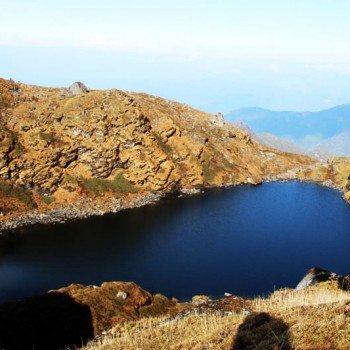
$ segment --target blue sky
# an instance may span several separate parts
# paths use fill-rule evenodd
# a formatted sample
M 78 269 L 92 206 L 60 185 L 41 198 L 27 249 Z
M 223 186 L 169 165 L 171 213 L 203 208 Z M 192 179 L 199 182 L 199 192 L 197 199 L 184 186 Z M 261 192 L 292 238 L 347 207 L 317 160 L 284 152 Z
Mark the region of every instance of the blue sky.
M 145 1 L 136 0 L 122 1 L 102 0 L 96 1 L 0 0 L 0 76 L 32 84 L 51 86 L 67 86 L 79 79 L 91 88 L 102 89 L 115 88 L 132 91 L 143 91 L 183 102 L 210 112 L 227 112 L 239 107 L 256 106 L 278 110 L 318 110 L 345 103 L 350 103 L 350 0 L 296 0 L 292 1 L 270 0 L 209 0 Z

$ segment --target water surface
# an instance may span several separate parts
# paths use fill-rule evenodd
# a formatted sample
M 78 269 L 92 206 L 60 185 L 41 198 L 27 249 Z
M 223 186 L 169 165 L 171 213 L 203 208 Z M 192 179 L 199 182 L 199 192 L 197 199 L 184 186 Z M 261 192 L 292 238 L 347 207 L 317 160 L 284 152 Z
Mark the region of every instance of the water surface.
M 343 274 L 350 274 L 350 206 L 343 201 L 341 193 L 314 184 L 286 183 L 268 183 L 258 186 L 242 186 L 226 189 L 207 190 L 204 194 L 179 198 L 166 198 L 157 204 L 59 225 L 34 226 L 26 229 L 25 234 L 16 235 L 9 241 L 1 243 L 0 272 L 0 301 L 17 299 L 74 283 L 91 284 L 100 284 L 104 281 L 133 281 L 150 291 L 185 299 L 197 294 L 205 294 L 217 297 L 227 292 L 244 296 L 267 294 L 280 287 L 294 287 L 308 268 L 318 266 Z

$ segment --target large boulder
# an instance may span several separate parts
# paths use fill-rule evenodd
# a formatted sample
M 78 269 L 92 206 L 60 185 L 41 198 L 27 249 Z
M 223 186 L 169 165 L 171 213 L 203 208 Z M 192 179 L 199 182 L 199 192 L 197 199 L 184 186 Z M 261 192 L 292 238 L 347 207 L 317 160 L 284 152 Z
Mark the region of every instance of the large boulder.
M 83 93 L 88 92 L 88 90 L 86 86 L 81 82 L 74 82 L 69 88 L 70 93 L 73 95 L 77 95 Z
M 350 290 L 350 275 L 344 276 L 335 273 L 318 267 L 313 268 L 309 269 L 303 278 L 298 284 L 295 289 L 300 290 L 307 288 L 319 283 L 329 281 L 337 281 L 340 288 L 344 290 Z

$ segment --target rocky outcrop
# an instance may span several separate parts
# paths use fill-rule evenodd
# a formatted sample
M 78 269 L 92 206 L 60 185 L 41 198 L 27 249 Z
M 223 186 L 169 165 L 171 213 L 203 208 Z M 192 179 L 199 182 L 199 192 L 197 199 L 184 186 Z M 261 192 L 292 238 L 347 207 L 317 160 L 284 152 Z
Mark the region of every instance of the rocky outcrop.
M 296 177 L 302 181 L 311 181 L 329 187 L 336 189 L 340 191 L 344 194 L 344 199 L 350 202 L 350 158 L 341 157 L 343 158 L 333 158 L 329 159 L 326 163 L 317 163 L 300 169 L 296 175 Z
M 0 219 L 7 220 L 33 212 L 45 214 L 61 208 L 66 208 L 73 203 L 84 203 L 85 212 L 98 204 L 102 211 L 109 211 L 111 200 L 127 200 L 132 197 L 155 193 L 168 193 L 174 191 L 194 191 L 206 187 L 234 185 L 244 183 L 260 183 L 265 177 L 278 175 L 296 167 L 312 164 L 313 160 L 304 156 L 288 154 L 257 144 L 244 132 L 224 122 L 221 114 L 213 115 L 196 110 L 186 105 L 141 93 L 128 93 L 114 89 L 106 91 L 88 91 L 84 85 L 76 82 L 67 96 L 59 89 L 31 86 L 0 79 L 1 107 L 0 152 Z
M 101 287 L 91 286 L 74 285 L 17 302 L 4 303 L 0 305 L 0 348 L 13 349 L 63 349 L 69 346 L 73 348 L 79 347 L 111 327 L 117 324 L 138 319 L 144 317 L 169 314 L 177 303 L 159 294 L 153 295 L 133 283 L 121 282 L 103 283 Z
M 344 190 L 345 192 L 349 192 L 350 190 L 350 174 L 347 179 L 347 183 L 345 185 Z
M 298 284 L 295 289 L 300 290 L 310 287 L 319 283 L 329 281 L 337 281 L 339 288 L 346 290 L 350 290 L 350 275 L 344 276 L 334 273 L 324 269 L 315 267 L 308 270 L 306 274 L 303 278 Z

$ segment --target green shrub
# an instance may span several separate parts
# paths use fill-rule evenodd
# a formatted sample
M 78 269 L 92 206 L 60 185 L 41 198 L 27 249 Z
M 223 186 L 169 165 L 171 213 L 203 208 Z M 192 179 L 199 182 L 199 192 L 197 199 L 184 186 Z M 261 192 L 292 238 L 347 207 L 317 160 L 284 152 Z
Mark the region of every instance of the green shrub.
M 172 148 L 166 143 L 162 140 L 161 136 L 155 133 L 154 132 L 154 136 L 158 144 L 162 149 L 165 153 L 170 154 L 172 153 Z
M 35 208 L 37 206 L 36 205 L 33 200 L 30 192 L 20 187 L 15 187 L 8 183 L 3 181 L 4 182 L 0 182 L 0 189 L 6 197 L 11 197 L 15 198 L 24 203 L 29 207 L 31 208 Z
M 16 141 L 14 149 L 14 155 L 17 156 L 18 156 L 23 153 L 24 149 L 24 147 L 18 139 L 16 139 Z
M 40 139 L 41 139 L 49 143 L 52 143 L 54 140 L 54 133 L 50 132 L 52 133 L 45 133 L 41 131 L 40 130 L 40 135 L 39 133 Z
M 41 197 L 43 202 L 46 204 L 50 204 L 54 202 L 55 200 L 56 202 L 56 198 L 53 196 L 43 196 Z
M 120 193 L 134 193 L 138 191 L 129 181 L 125 179 L 122 172 L 119 172 L 113 180 L 109 180 L 96 178 L 87 179 L 83 177 L 81 177 L 78 179 L 82 186 L 90 193 L 98 196 L 109 190 Z
M 65 182 L 73 184 L 78 184 L 78 180 L 72 176 L 71 175 L 67 175 L 66 177 L 65 175 L 64 182 Z
M 207 183 L 211 183 L 214 182 L 215 178 L 215 171 L 213 170 L 208 162 L 205 162 L 202 167 L 203 173 L 204 178 Z
M 125 193 L 133 193 L 137 192 L 137 190 L 128 180 L 124 178 L 123 172 L 119 172 L 112 181 L 108 181 L 111 185 L 111 189 L 116 192 Z
M 11 144 L 14 140 L 15 142 L 14 151 L 14 155 L 17 156 L 24 152 L 24 147 L 18 139 L 18 133 L 11 130 L 4 124 L 2 126 L 2 130 L 5 132 L 9 133 L 11 136 Z

